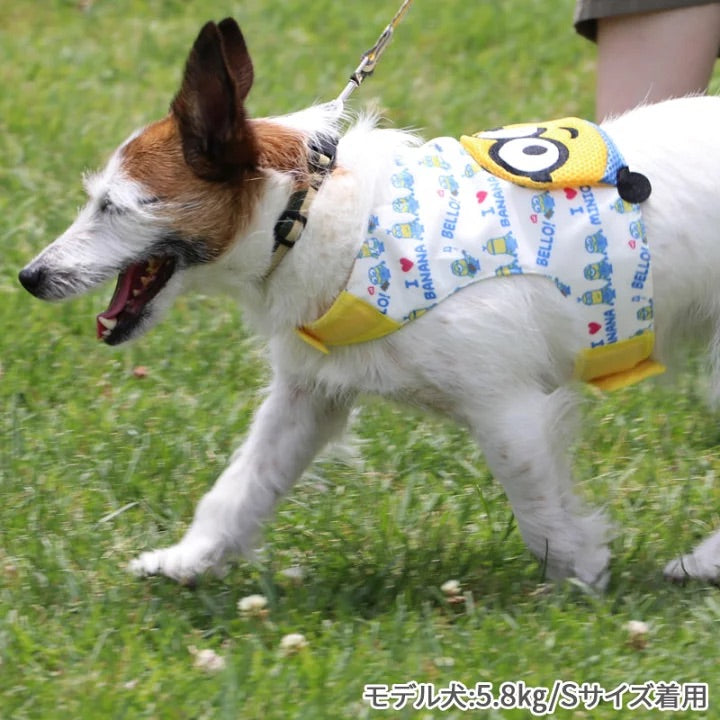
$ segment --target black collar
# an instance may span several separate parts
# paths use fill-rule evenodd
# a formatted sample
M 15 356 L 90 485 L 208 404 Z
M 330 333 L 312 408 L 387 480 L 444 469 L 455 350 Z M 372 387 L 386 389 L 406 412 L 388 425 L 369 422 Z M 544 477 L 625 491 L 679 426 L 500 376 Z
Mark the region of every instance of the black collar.
M 321 135 L 308 145 L 309 185 L 295 188 L 289 199 L 286 207 L 279 217 L 274 227 L 274 242 L 272 252 L 271 264 L 265 276 L 269 276 L 279 264 L 285 255 L 299 240 L 306 226 L 311 205 L 322 183 L 331 173 L 335 166 L 338 139 L 334 136 Z

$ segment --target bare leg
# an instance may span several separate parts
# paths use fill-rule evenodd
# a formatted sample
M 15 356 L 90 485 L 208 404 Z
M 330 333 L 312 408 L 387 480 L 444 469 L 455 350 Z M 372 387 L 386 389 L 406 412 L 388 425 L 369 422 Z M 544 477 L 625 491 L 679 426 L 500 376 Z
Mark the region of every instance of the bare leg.
M 596 115 L 599 120 L 625 112 L 642 103 L 650 103 L 706 90 L 720 46 L 720 3 L 648 13 L 616 16 L 599 20 L 597 33 L 598 57 L 596 100 Z
M 271 513 L 278 499 L 286 493 L 325 443 L 344 428 L 350 406 L 300 388 L 282 378 L 275 378 L 269 395 L 257 413 L 246 440 L 213 487 L 199 502 L 192 525 L 179 543 L 171 547 L 144 553 L 130 564 L 131 571 L 138 575 L 163 574 L 178 580 L 189 580 L 208 569 L 219 570 L 228 555 L 251 552 L 262 523 Z

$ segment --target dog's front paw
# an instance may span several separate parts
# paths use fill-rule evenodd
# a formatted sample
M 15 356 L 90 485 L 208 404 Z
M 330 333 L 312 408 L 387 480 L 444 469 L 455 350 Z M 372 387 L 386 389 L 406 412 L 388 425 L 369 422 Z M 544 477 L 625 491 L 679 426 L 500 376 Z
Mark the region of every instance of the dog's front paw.
M 557 558 L 547 558 L 545 569 L 547 577 L 554 580 L 559 580 L 567 578 L 574 578 L 589 588 L 599 593 L 604 592 L 607 588 L 610 578 L 609 562 L 610 558 L 610 552 L 607 546 L 602 545 L 591 549 L 587 549 L 578 557 L 564 558 L 558 562 Z
M 610 570 L 609 566 L 610 554 L 609 549 L 604 548 L 604 551 L 598 555 L 596 562 L 589 565 L 582 564 L 575 572 L 575 577 L 589 587 L 600 593 L 605 592 L 609 583 L 610 577 Z
M 218 575 L 222 574 L 224 567 L 222 549 L 214 542 L 208 539 L 195 539 L 191 541 L 186 539 L 174 546 L 142 553 L 139 557 L 131 561 L 129 565 L 130 572 L 139 577 L 144 577 L 152 575 L 163 575 L 183 583 L 192 583 L 198 576 L 211 569 Z

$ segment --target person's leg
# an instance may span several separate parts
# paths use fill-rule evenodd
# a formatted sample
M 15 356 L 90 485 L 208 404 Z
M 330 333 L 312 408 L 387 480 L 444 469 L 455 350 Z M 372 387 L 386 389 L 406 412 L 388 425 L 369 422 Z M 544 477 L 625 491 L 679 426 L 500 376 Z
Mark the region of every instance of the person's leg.
M 613 16 L 597 20 L 598 64 L 596 98 L 596 115 L 599 120 L 622 113 L 642 103 L 653 102 L 706 90 L 720 45 L 720 2 L 649 13 Z

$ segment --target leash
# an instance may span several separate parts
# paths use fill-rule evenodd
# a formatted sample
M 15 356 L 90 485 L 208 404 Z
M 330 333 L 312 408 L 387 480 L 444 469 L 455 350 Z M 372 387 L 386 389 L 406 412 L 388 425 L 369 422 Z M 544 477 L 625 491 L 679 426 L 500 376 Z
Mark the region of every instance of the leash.
M 348 83 L 335 101 L 341 108 L 353 92 L 367 77 L 373 73 L 379 60 L 392 38 L 395 29 L 403 19 L 411 6 L 413 0 L 405 0 L 390 22 L 381 34 L 373 47 L 362 55 L 361 63 L 351 75 Z
M 334 137 L 321 136 L 309 145 L 308 167 L 310 179 L 308 187 L 297 187 L 291 195 L 287 205 L 274 226 L 274 240 L 270 266 L 265 275 L 265 279 L 273 272 L 287 253 L 299 240 L 306 226 L 311 205 L 324 180 L 331 174 L 334 168 L 338 139 Z M 356 88 L 369 76 L 373 73 L 381 56 L 391 40 L 395 29 L 405 16 L 413 0 L 405 0 L 373 46 L 363 54 L 360 64 L 352 74 L 346 86 L 334 102 L 339 116 L 342 112 L 345 102 Z

